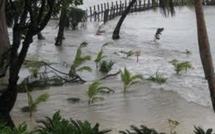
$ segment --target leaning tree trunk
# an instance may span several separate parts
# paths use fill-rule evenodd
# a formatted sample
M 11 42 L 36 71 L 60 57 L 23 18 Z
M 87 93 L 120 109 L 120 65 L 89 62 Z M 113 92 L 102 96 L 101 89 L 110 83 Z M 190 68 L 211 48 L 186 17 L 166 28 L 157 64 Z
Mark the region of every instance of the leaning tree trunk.
M 126 17 L 130 11 L 132 7 L 135 3 L 137 0 L 132 0 L 129 4 L 129 5 L 122 14 L 122 15 L 116 27 L 115 28 L 114 33 L 113 31 L 112 39 L 115 39 L 113 40 L 118 39 L 121 37 L 119 35 L 121 26 L 124 21 Z
M 1 0 L 0 3 L 0 77 L 4 75 L 6 71 L 6 66 L 4 65 L 8 63 L 4 63 L 8 60 L 5 60 L 7 56 L 6 57 L 7 53 L 7 52 L 9 48 L 9 41 L 7 27 L 6 21 L 5 10 L 5 2 L 6 2 L 5 0 Z
M 37 35 L 38 40 L 44 40 L 45 38 L 40 31 Z
M 196 15 L 197 26 L 198 36 L 198 41 L 200 54 L 201 60 L 203 67 L 206 80 L 207 78 L 210 93 L 212 104 L 214 110 L 215 112 L 215 78 L 214 71 L 213 62 L 210 50 L 209 39 L 208 40 L 207 30 L 204 18 L 204 14 L 202 4 L 202 0 L 194 0 L 195 9 Z
M 64 32 L 66 20 L 66 9 L 64 8 L 63 7 L 61 13 L 60 17 L 59 28 L 58 33 L 55 44 L 57 46 L 61 46 L 62 44 L 62 42 L 64 38 Z

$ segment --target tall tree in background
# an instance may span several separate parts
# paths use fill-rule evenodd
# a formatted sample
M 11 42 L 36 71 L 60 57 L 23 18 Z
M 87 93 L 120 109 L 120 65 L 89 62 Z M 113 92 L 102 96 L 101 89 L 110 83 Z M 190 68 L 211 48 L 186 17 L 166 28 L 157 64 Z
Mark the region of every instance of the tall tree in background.
M 47 24 L 52 14 L 53 9 L 55 1 L 56 0 L 24 0 L 24 3 L 20 6 L 22 7 L 17 7 L 21 10 L 21 14 L 15 14 L 14 24 L 13 29 L 13 36 L 12 45 L 10 49 L 10 52 L 8 53 L 10 57 L 9 66 L 9 77 L 7 89 L 6 88 L 0 96 L 0 121 L 4 123 L 9 126 L 13 127 L 14 125 L 12 120 L 10 116 L 10 113 L 16 101 L 17 95 L 17 82 L 19 79 L 19 72 L 24 61 L 31 43 L 33 42 L 33 37 L 43 30 L 44 28 Z M 0 37 L 6 37 L 8 40 L 8 36 L 7 32 L 2 32 L 1 34 L 0 32 Z M 14 10 L 16 10 L 16 9 L 14 2 L 16 1 L 10 1 L 10 3 Z M 1 14 L 4 14 L 4 11 L 2 8 L 5 6 L 1 6 Z M 6 16 L 4 15 L 2 16 L 4 17 L 0 20 L 6 20 Z M 35 3 L 37 6 L 36 10 L 35 7 Z M 14 12 L 17 13 L 16 11 Z
M 132 0 L 129 4 L 128 6 L 122 14 L 122 15 L 119 20 L 114 30 L 112 37 L 113 40 L 119 39 L 120 37 L 120 30 L 123 23 L 125 19 L 134 5 L 137 1 L 138 0 Z M 159 4 L 158 6 L 163 10 L 161 10 L 162 12 L 165 16 L 171 14 L 173 16 L 175 13 L 174 7 L 173 0 L 157 0 L 159 1 Z M 156 5 L 158 2 L 157 2 L 154 0 L 152 0 L 152 3 L 150 3 L 154 6 L 155 5 L 156 7 Z M 150 2 L 149 0 L 148 2 Z
M 207 79 L 209 87 L 212 104 L 214 110 L 215 112 L 215 78 L 214 71 L 213 62 L 210 50 L 210 46 L 207 31 L 206 24 L 205 22 L 203 9 L 202 5 L 203 1 L 201 0 L 194 0 L 195 9 L 197 25 L 198 37 L 199 50 L 202 63 L 205 75 L 206 80 Z
M 121 27 L 126 17 L 129 13 L 134 4 L 138 1 L 136 0 L 132 0 L 129 4 L 128 6 L 122 14 L 122 15 L 115 28 L 113 33 L 112 38 L 112 39 L 116 40 L 114 39 L 118 39 L 121 37 L 119 35 Z
M 5 6 L 6 0 L 1 0 L 0 3 L 0 77 L 5 75 L 6 71 L 6 68 L 8 67 L 4 66 L 8 63 L 6 63 L 8 60 L 6 54 L 9 49 L 9 41 L 7 27 L 6 21 L 5 10 Z
M 55 44 L 57 46 L 61 46 L 62 44 L 62 42 L 64 38 L 64 30 L 66 26 L 66 22 L 67 24 L 69 20 L 68 21 L 69 16 L 69 12 L 71 8 L 72 7 L 83 4 L 83 0 L 59 0 L 57 4 L 55 10 L 56 8 L 55 12 L 57 12 L 54 14 L 58 14 L 60 12 L 59 28 Z

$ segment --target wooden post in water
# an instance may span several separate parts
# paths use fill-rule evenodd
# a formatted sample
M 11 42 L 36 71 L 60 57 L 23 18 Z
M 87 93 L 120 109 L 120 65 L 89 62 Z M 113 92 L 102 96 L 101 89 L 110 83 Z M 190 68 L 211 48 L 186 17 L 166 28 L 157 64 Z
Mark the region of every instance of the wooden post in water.
M 138 11 L 142 11 L 142 1 L 140 0 L 139 1 Z
M 104 24 L 108 21 L 108 19 L 109 9 L 106 9 L 104 12 L 104 22 L 103 20 Z
M 115 7 L 113 1 L 111 4 L 113 8 L 112 9 L 112 18 L 111 18 L 112 20 L 115 16 Z
M 149 10 L 150 6 L 150 0 L 148 0 L 148 4 L 147 2 L 148 6 L 147 6 Z
M 123 9 L 123 4 L 121 0 L 120 1 L 120 8 L 119 15 L 122 15 Z
M 127 8 L 127 0 L 124 1 L 125 5 L 125 9 L 123 11 Z
M 97 5 L 97 20 L 100 21 L 100 7 L 101 6 Z
M 101 21 L 103 17 L 104 19 L 104 13 L 103 4 L 101 4 L 101 12 L 100 10 L 101 16 Z
M 134 5 L 134 12 L 138 11 L 137 10 L 137 7 L 138 3 L 137 1 Z
M 116 10 L 115 16 L 118 16 L 119 14 L 119 8 L 118 1 L 116 1 L 116 6 L 115 4 L 116 9 L 115 12 Z
M 97 17 L 96 6 L 94 4 L 94 12 L 93 10 L 94 14 L 94 20 L 96 23 Z
M 109 11 L 108 16 L 108 20 L 110 20 L 111 12 L 110 7 L 108 1 L 107 4 L 107 8 Z
M 90 21 L 92 21 L 92 17 L 93 15 L 92 11 L 92 7 L 90 5 Z

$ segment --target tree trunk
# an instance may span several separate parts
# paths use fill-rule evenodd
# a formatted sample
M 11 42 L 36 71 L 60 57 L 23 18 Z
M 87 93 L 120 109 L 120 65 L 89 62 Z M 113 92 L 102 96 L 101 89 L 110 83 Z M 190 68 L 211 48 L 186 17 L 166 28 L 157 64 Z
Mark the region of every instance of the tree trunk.
M 5 60 L 9 57 L 7 55 L 6 57 L 9 47 L 10 47 L 9 42 L 7 27 L 6 21 L 5 10 L 5 0 L 1 0 L 0 3 L 0 76 L 3 76 L 5 74 L 6 70 L 7 67 L 5 65 L 8 60 Z
M 210 93 L 212 104 L 214 110 L 215 112 L 215 78 L 214 71 L 213 62 L 210 50 L 209 39 L 208 40 L 207 30 L 205 22 L 203 9 L 202 4 L 202 0 L 194 0 L 195 9 L 196 15 L 197 26 L 198 36 L 198 41 L 200 54 L 201 60 L 203 67 L 206 80 L 207 78 Z
M 40 31 L 37 35 L 38 40 L 45 40 L 45 38 Z
M 114 40 L 118 39 L 121 37 L 119 35 L 121 26 L 124 21 L 126 17 L 129 13 L 129 12 L 131 9 L 133 5 L 134 5 L 137 0 L 132 0 L 129 4 L 129 5 L 122 14 L 122 15 L 113 33 L 112 38 Z
M 58 33 L 55 44 L 57 46 L 61 46 L 62 44 L 62 42 L 64 38 L 64 32 L 66 20 L 66 9 L 64 8 L 63 7 L 61 13 L 60 17 L 59 28 Z

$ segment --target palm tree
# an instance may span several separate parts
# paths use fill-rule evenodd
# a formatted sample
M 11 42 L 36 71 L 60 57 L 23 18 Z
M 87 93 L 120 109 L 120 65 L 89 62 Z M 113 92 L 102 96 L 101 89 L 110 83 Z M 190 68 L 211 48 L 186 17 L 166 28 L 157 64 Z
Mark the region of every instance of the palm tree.
M 200 55 L 204 71 L 205 77 L 208 82 L 209 88 L 212 104 L 214 110 L 215 112 L 215 80 L 214 71 L 213 62 L 210 50 L 210 46 L 208 37 L 207 32 L 206 24 L 205 22 L 203 9 L 202 4 L 203 1 L 201 0 L 194 0 L 195 11 L 196 15 L 197 26 L 198 36 L 198 40 Z
M 137 0 L 132 0 L 129 4 L 129 5 L 122 14 L 122 15 L 120 19 L 118 22 L 116 27 L 113 33 L 112 38 L 113 39 L 118 39 L 121 37 L 119 35 L 121 26 L 124 21 L 126 17 L 130 11 L 133 5 L 135 4 Z
M 129 13 L 132 7 L 137 1 L 138 0 L 132 0 L 129 4 L 128 6 L 122 14 L 122 15 L 115 28 L 112 36 L 112 39 L 115 40 L 120 38 L 119 34 L 120 32 L 121 27 L 125 19 Z M 165 16 L 170 14 L 173 15 L 174 15 L 175 12 L 174 7 L 173 0 L 159 0 L 159 7 L 162 9 L 163 13 Z M 156 1 L 154 0 L 151 2 L 156 3 Z

